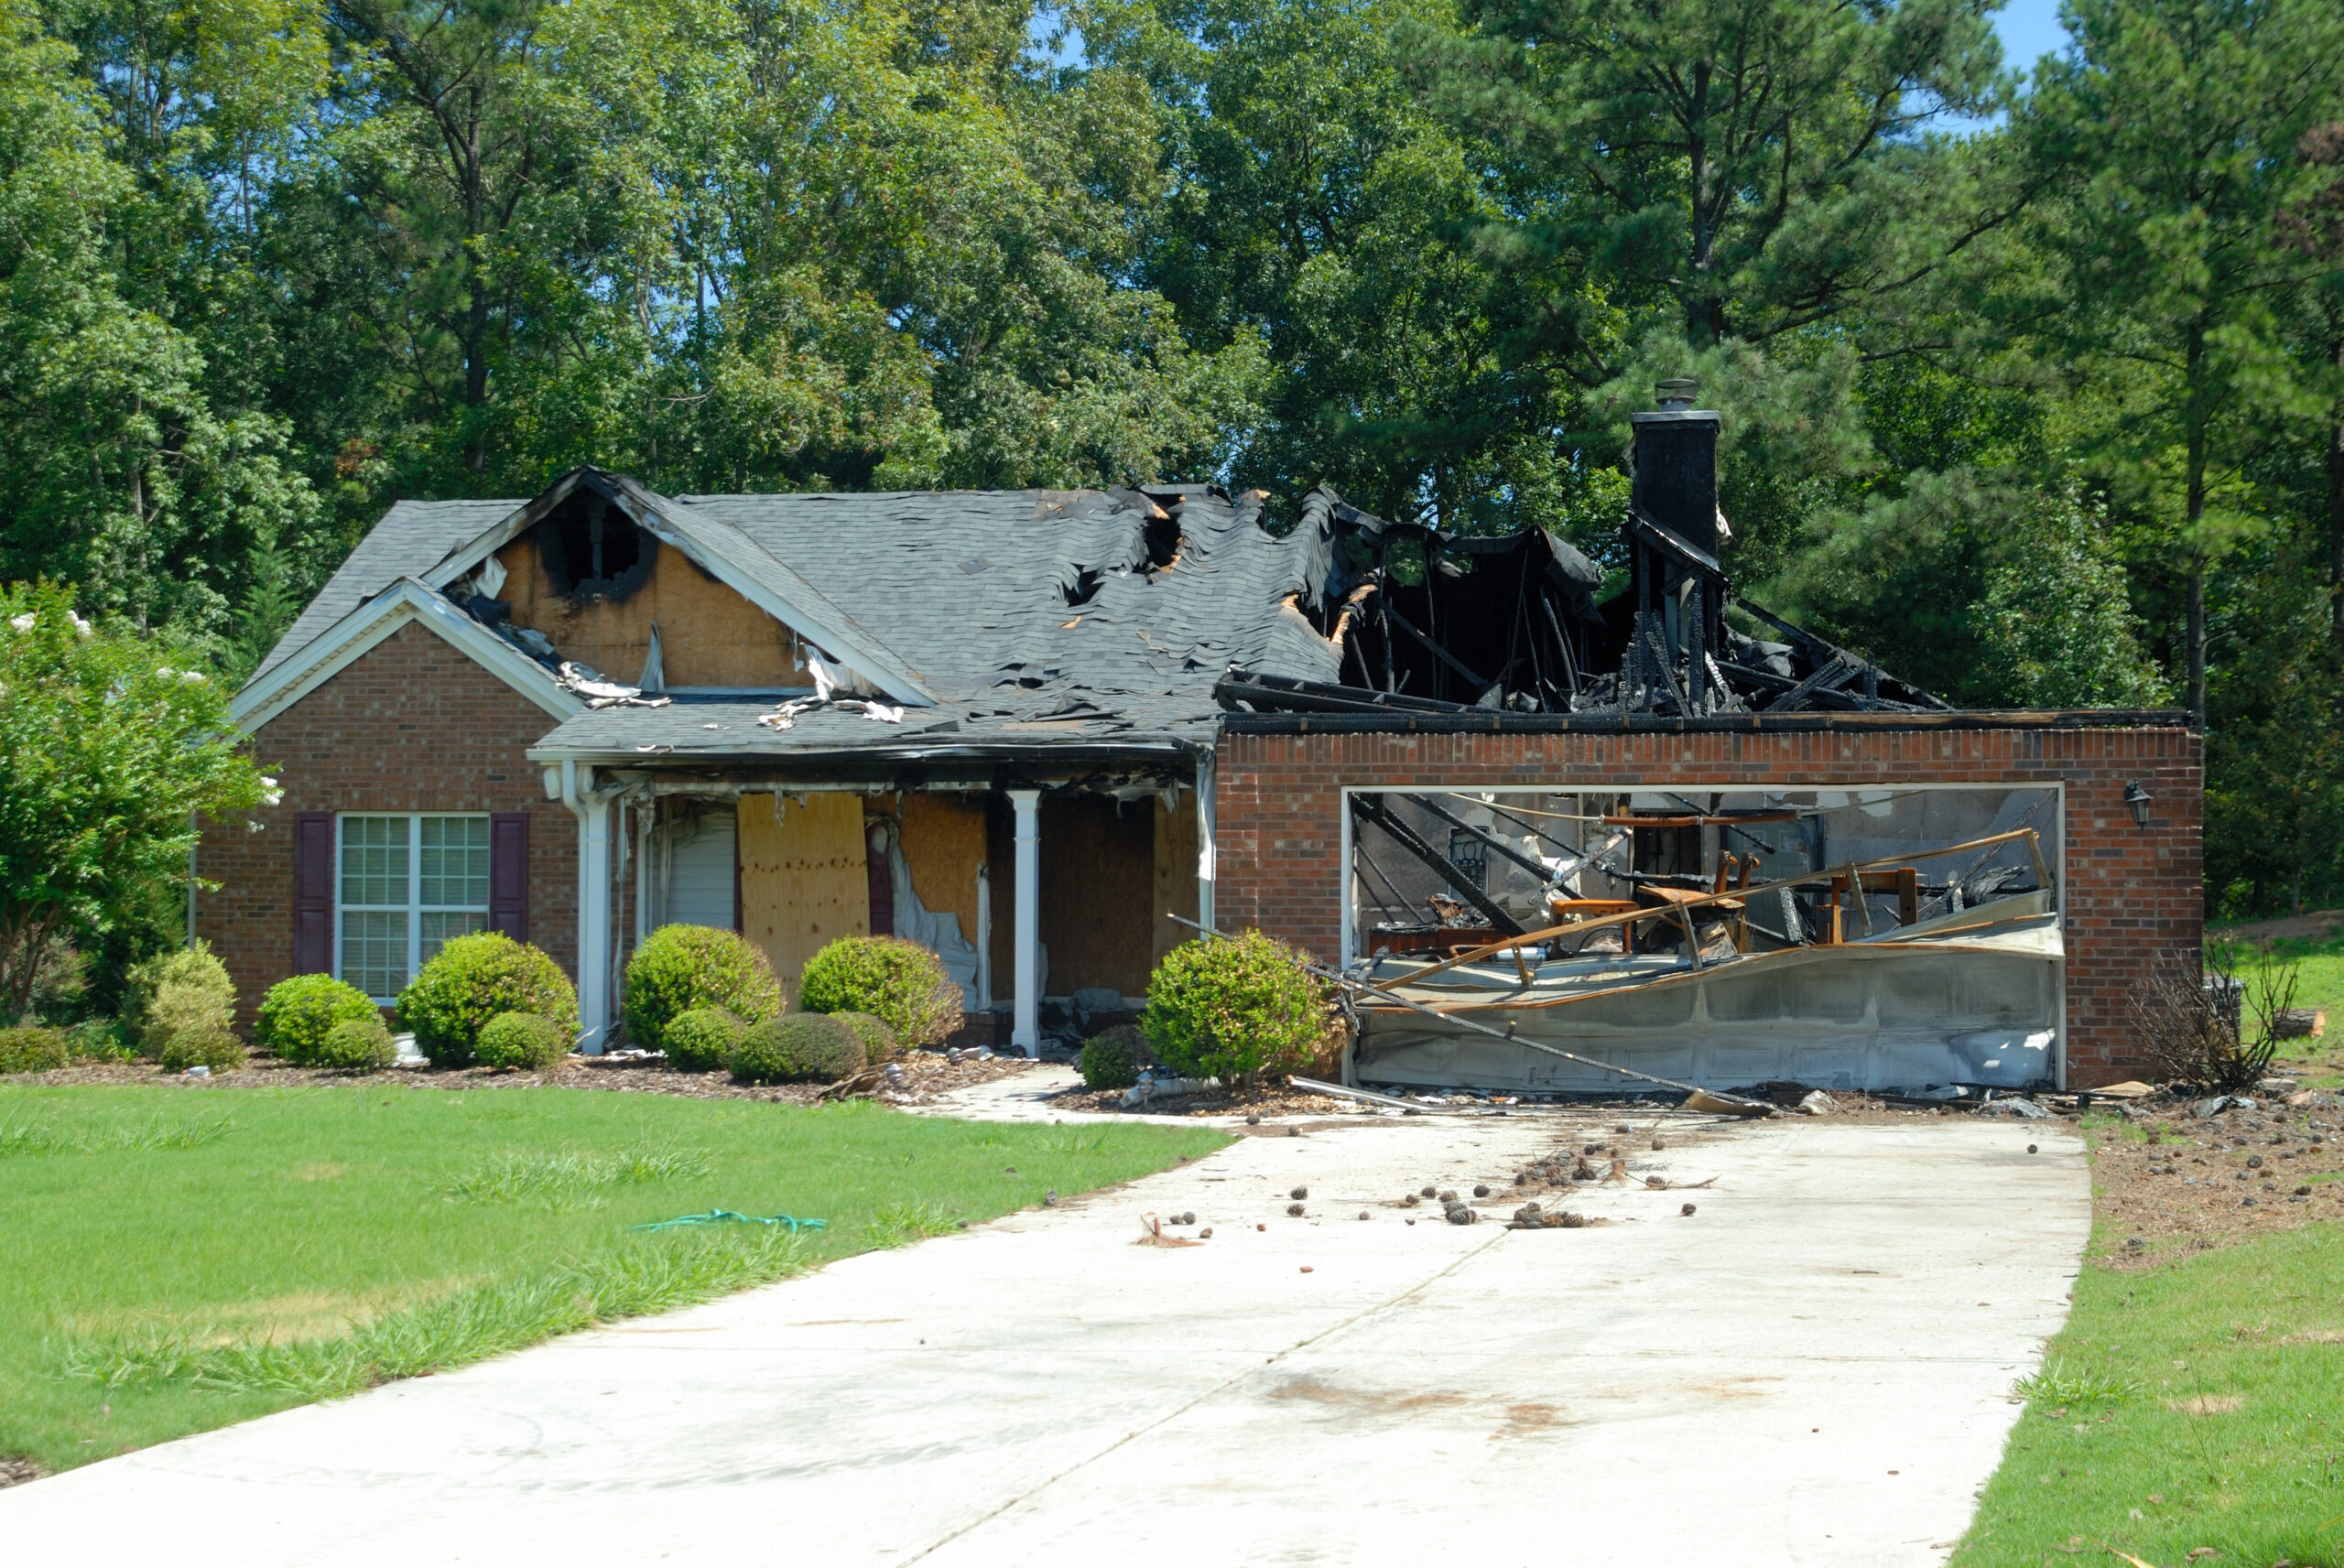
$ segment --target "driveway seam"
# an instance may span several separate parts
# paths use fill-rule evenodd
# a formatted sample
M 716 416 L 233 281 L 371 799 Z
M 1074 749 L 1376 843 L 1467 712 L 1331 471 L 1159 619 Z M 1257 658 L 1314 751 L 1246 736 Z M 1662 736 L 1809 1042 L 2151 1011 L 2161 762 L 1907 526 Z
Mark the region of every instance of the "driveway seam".
M 1454 1258 L 1447 1266 L 1393 1296 L 1361 1310 L 1265 1359 L 1261 1368 L 1250 1368 L 1210 1386 L 1188 1400 L 1043 1479 L 901 1561 L 897 1568 L 909 1568 L 1055 1486 L 1111 1455 L 1130 1444 L 1183 1416 L 1221 1393 L 1236 1387 L 1297 1353 L 1405 1303 L 1500 1243 L 1507 1233 L 1502 1227 L 1492 1237 Z

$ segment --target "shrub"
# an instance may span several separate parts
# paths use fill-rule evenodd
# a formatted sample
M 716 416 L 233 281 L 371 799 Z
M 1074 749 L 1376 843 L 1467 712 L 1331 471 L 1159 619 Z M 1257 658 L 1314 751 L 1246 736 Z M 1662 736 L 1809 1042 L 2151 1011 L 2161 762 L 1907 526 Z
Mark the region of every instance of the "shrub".
M 671 1021 L 689 1011 L 712 1007 L 724 1009 L 748 1023 L 777 1017 L 783 1011 L 780 987 L 762 949 L 733 932 L 700 925 L 670 925 L 655 931 L 628 962 L 625 973 L 624 1019 L 633 1042 L 646 1050 L 666 1049 L 665 1033 Z
M 1079 1066 L 1086 1087 L 1095 1089 L 1126 1088 L 1137 1083 L 1145 1041 L 1134 1025 L 1121 1025 L 1091 1037 L 1082 1046 Z
M 68 1036 L 63 1031 L 38 1024 L 24 1024 L 0 1029 L 0 1075 L 47 1071 L 66 1066 L 73 1059 Z
M 364 1018 L 345 1018 L 334 1022 L 307 1059 L 319 1066 L 349 1069 L 362 1074 L 378 1071 L 396 1065 L 398 1051 L 391 1033 L 371 1003 Z
M 489 931 L 453 938 L 429 961 L 398 998 L 397 1010 L 402 1022 L 414 1032 L 418 1050 L 437 1067 L 460 1067 L 472 1064 L 481 1033 L 499 1013 L 532 1012 L 551 1022 L 565 1044 L 578 1036 L 579 1020 L 575 991 L 567 977 L 545 952 Z
M 184 1029 L 171 1035 L 159 1053 L 159 1065 L 167 1070 L 179 1071 L 201 1065 L 215 1071 L 240 1069 L 247 1065 L 249 1052 L 244 1042 L 229 1029 L 206 1026 Z
M 124 975 L 124 1014 L 143 1054 L 158 1056 L 176 1035 L 185 1032 L 219 1033 L 232 1031 L 237 996 L 224 966 L 201 938 L 188 946 L 168 949 L 130 968 Z
M 808 961 L 800 979 L 799 1003 L 808 1013 L 866 1012 L 884 1022 L 906 1047 L 940 1044 L 960 1022 L 960 990 L 946 976 L 937 955 L 915 943 L 896 937 L 843 937 L 830 943 Z
M 722 1007 L 700 1007 L 678 1014 L 668 1021 L 663 1037 L 667 1064 L 672 1070 L 689 1072 L 711 1071 L 729 1066 L 735 1047 L 750 1026 L 747 1022 Z
M 354 1063 L 325 1061 L 320 1054 L 330 1033 L 342 1022 L 382 1022 L 376 1004 L 354 987 L 323 973 L 296 975 L 271 987 L 258 1008 L 256 1040 L 286 1061 L 300 1065 L 351 1065 Z
M 1237 937 L 1188 942 L 1168 952 L 1152 977 L 1140 1028 L 1162 1063 L 1186 1076 L 1213 1076 L 1251 1087 L 1264 1075 L 1297 1072 L 1326 1047 L 1337 1026 L 1326 987 L 1308 972 L 1301 953 L 1253 929 Z
M 850 1011 L 827 1014 L 849 1026 L 856 1034 L 863 1047 L 867 1063 L 890 1060 L 902 1054 L 902 1048 L 895 1032 L 884 1020 L 868 1013 Z
M 528 1068 L 541 1070 L 551 1066 L 568 1054 L 571 1040 L 554 1022 L 541 1015 L 510 1011 L 499 1013 L 481 1030 L 474 1045 L 474 1060 L 481 1065 L 494 1068 Z
M 837 1017 L 808 1013 L 766 1021 L 749 1028 L 734 1049 L 730 1065 L 733 1078 L 749 1084 L 785 1081 L 837 1081 L 859 1071 L 868 1064 L 861 1039 L 852 1028 Z

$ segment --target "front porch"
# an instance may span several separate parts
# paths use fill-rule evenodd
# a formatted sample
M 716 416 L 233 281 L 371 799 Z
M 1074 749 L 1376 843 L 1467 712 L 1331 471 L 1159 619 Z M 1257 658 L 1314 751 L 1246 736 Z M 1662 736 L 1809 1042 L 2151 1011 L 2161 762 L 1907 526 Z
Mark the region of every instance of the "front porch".
M 584 1051 L 598 1054 L 616 1044 L 627 961 L 653 930 L 678 922 L 737 930 L 764 950 L 789 997 L 812 955 L 840 936 L 895 935 L 931 949 L 963 992 L 964 1021 L 956 1044 L 1005 1047 L 1036 1057 L 1053 1035 L 1075 1038 L 1135 1014 L 1156 961 L 1192 933 L 1172 916 L 1209 920 L 1212 895 L 1212 762 L 1183 755 L 1111 766 L 1044 759 L 980 773 L 924 769 L 877 778 L 865 757 L 857 779 L 818 762 L 686 772 L 541 758 L 548 794 L 576 815 L 580 838 L 578 975 Z

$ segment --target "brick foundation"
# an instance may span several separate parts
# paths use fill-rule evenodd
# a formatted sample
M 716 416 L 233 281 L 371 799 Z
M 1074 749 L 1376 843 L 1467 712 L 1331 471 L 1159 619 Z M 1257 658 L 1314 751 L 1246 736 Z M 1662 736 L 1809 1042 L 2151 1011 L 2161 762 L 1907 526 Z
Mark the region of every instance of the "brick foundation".
M 528 936 L 575 977 L 578 823 L 566 807 L 545 797 L 540 769 L 524 759 L 525 749 L 555 726 L 556 719 L 423 627 L 411 622 L 260 729 L 251 748 L 263 771 L 281 780 L 283 803 L 206 827 L 197 859 L 198 875 L 222 888 L 197 895 L 196 927 L 224 961 L 240 992 L 240 1019 L 247 1027 L 266 989 L 293 972 L 293 828 L 297 811 L 529 812 Z
M 1255 925 L 1331 959 L 1340 946 L 1343 786 L 1559 790 L 1635 786 L 1744 789 L 1764 784 L 1836 789 L 1922 784 L 2066 784 L 2062 902 L 2065 914 L 2067 1083 L 2086 1087 L 2136 1076 L 2147 1066 L 2131 1048 L 2127 1003 L 2159 951 L 2197 947 L 2201 936 L 2202 739 L 2182 728 L 2052 728 L 2034 725 L 1953 730 L 1578 733 L 1283 733 L 1247 731 L 1239 722 L 1223 734 L 1218 755 L 1216 923 L 1228 930 Z M 2150 827 L 2136 827 L 2122 798 L 2129 780 L 2141 780 L 2155 798 Z

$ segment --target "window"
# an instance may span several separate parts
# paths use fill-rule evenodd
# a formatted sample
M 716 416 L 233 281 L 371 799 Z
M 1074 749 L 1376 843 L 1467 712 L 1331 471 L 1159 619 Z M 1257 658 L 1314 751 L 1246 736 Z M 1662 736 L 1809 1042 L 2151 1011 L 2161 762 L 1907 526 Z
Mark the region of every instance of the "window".
M 345 815 L 339 819 L 338 976 L 378 1000 L 391 1000 L 450 937 L 487 929 L 490 911 L 490 819 L 485 816 Z

